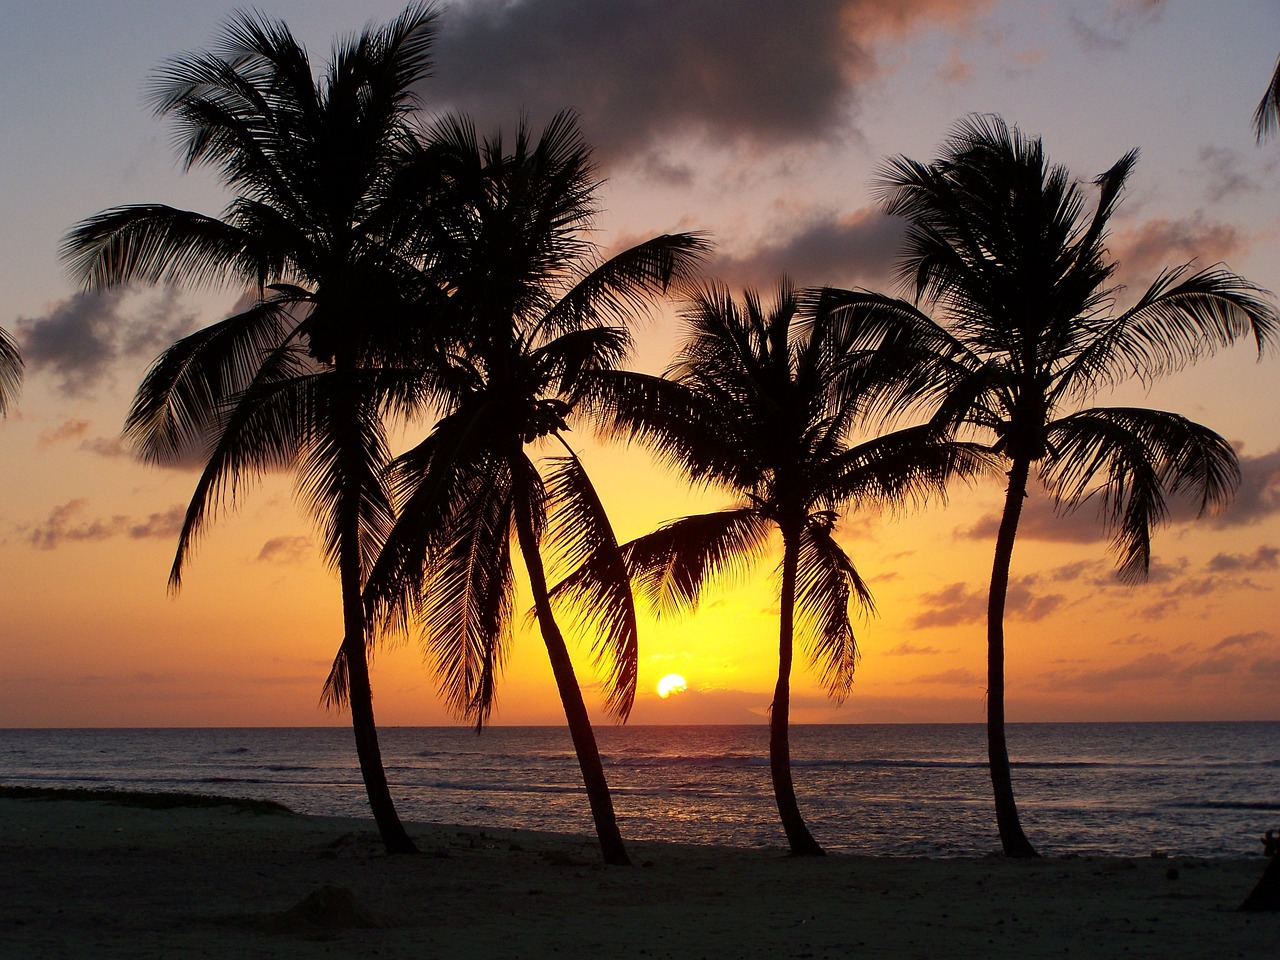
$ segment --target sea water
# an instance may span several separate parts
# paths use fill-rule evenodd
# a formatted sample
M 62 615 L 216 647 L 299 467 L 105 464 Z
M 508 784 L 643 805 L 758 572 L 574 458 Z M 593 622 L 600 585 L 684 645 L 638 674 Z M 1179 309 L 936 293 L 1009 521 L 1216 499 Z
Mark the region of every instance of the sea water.
M 1008 732 L 1015 790 L 1025 831 L 1043 854 L 1231 856 L 1261 853 L 1258 838 L 1265 829 L 1280 827 L 1280 722 L 1010 724 Z M 974 856 L 998 849 L 981 724 L 799 725 L 792 728 L 793 771 L 800 807 L 816 838 L 829 850 L 882 855 Z M 182 791 L 276 800 L 303 814 L 369 816 L 349 728 L 206 729 L 0 730 L 0 784 Z M 767 726 L 601 727 L 596 733 L 625 837 L 767 848 L 784 846 L 769 781 Z M 568 731 L 558 727 L 492 727 L 481 734 L 460 727 L 381 728 L 383 761 L 403 819 L 591 834 L 592 826 Z

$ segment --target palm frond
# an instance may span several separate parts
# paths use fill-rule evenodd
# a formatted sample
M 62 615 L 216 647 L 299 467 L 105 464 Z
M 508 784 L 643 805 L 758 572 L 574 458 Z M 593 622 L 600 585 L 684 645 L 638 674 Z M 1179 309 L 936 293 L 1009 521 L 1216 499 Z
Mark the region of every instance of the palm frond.
M 827 468 L 827 479 L 823 486 L 824 502 L 834 510 L 848 503 L 896 508 L 923 506 L 932 497 L 944 501 L 948 485 L 954 481 L 968 481 L 997 469 L 998 460 L 985 445 L 953 440 L 948 431 L 933 424 L 924 424 L 891 432 L 856 445 L 832 458 Z
M 11 406 L 15 402 L 21 386 L 24 364 L 17 344 L 4 328 L 0 328 L 0 416 L 6 416 Z
M 665 462 L 675 466 L 693 483 L 731 482 L 747 472 L 742 444 L 732 422 L 726 422 L 717 404 L 703 392 L 691 389 L 689 385 L 661 377 L 620 370 L 589 371 L 579 386 L 578 407 L 593 420 L 605 438 L 641 442 Z
M 238 227 L 215 218 L 159 204 L 140 204 L 111 208 L 81 222 L 66 235 L 59 252 L 74 279 L 90 290 L 136 282 L 154 283 L 221 284 L 229 282 L 258 282 L 262 274 L 261 263 L 253 238 Z
M 228 399 L 221 421 L 211 433 L 216 437 L 186 511 L 169 577 L 170 590 L 179 590 L 184 565 L 212 510 L 224 503 L 234 507 L 241 487 L 246 481 L 255 481 L 266 471 L 290 467 L 296 463 L 303 431 L 299 427 L 300 394 L 307 392 L 310 378 L 294 376 L 296 359 L 290 347 L 286 346 L 273 352 L 262 362 L 253 381 L 244 391 Z
M 1129 583 L 1145 579 L 1150 563 L 1152 529 L 1168 518 L 1167 496 L 1187 492 L 1198 500 L 1201 514 L 1228 502 L 1239 482 L 1238 461 L 1229 443 L 1213 431 L 1176 414 L 1139 408 L 1097 408 L 1072 414 L 1049 425 L 1049 453 L 1041 467 L 1042 478 L 1061 510 L 1073 510 L 1094 496 L 1098 497 L 1107 526 L 1113 532 L 1120 579 Z
M 1170 373 L 1245 338 L 1252 339 L 1260 356 L 1275 346 L 1280 330 L 1280 319 L 1266 292 L 1228 270 L 1213 266 L 1188 275 L 1188 265 L 1163 271 L 1134 306 L 1112 320 L 1062 374 L 1062 383 L 1079 391 L 1083 384 L 1094 388 L 1099 382 L 1116 384 L 1129 376 L 1137 376 L 1147 382 Z
M 711 243 L 702 235 L 691 232 L 651 238 L 614 255 L 583 276 L 541 319 L 539 325 L 545 336 L 601 324 L 618 325 L 630 322 L 637 312 L 649 306 L 655 296 L 666 294 L 673 286 L 678 289 L 692 281 L 697 267 L 711 251 Z
M 433 64 L 430 55 L 439 25 L 440 9 L 435 2 L 415 2 L 409 4 L 397 17 L 380 28 L 372 30 L 366 28 L 355 43 L 331 56 L 334 74 L 342 74 L 344 61 L 352 61 L 359 84 L 373 89 L 364 93 L 370 100 L 399 115 L 417 106 L 417 86 L 430 75 Z
M 649 534 L 624 544 L 621 548 L 634 585 L 659 615 L 673 615 L 693 611 L 708 580 L 722 577 L 737 578 L 745 575 L 766 545 L 773 524 L 753 506 L 741 506 L 712 513 L 687 517 L 672 522 Z
M 539 371 L 539 377 L 551 389 L 571 402 L 588 372 L 613 369 L 625 356 L 630 346 L 630 334 L 624 327 L 594 327 L 565 332 L 530 352 L 529 359 L 532 366 Z
M 1135 148 L 1124 155 L 1107 171 L 1095 179 L 1094 183 L 1099 189 L 1099 196 L 1090 225 L 1077 245 L 1077 256 L 1091 256 L 1098 252 L 1099 245 L 1105 237 L 1107 225 L 1119 202 L 1123 189 L 1137 162 L 1139 151 Z
M 604 674 L 605 709 L 616 719 L 626 720 L 634 703 L 638 671 L 638 630 L 628 568 L 602 504 L 579 459 L 569 450 L 566 456 L 553 458 L 553 468 L 546 481 L 551 514 L 547 533 L 565 567 L 579 572 L 568 580 L 564 589 L 554 594 L 579 612 L 581 629 L 594 638 L 592 644 L 595 668 Z
M 496 469 L 484 481 L 472 483 L 467 499 L 453 502 L 441 547 L 430 552 L 422 590 L 422 615 L 424 647 L 436 673 L 443 697 L 458 717 L 476 724 L 477 730 L 486 723 L 496 700 L 497 682 L 509 645 L 514 604 L 514 584 L 510 548 L 514 505 L 511 476 Z
M 1278 61 L 1270 82 L 1254 112 L 1252 124 L 1258 143 L 1261 143 L 1280 129 L 1280 59 Z
M 866 614 L 874 614 L 874 603 L 869 589 L 848 557 L 833 537 L 830 523 L 810 521 L 802 530 L 799 543 L 800 556 L 797 573 L 796 610 L 811 662 L 831 698 L 838 704 L 847 698 L 853 684 L 855 669 L 860 656 L 849 615 L 850 602 L 856 601 Z
M 349 704 L 350 684 L 345 650 L 339 648 L 322 688 L 320 699 L 320 705 L 327 710 L 341 710 Z
M 398 511 L 397 520 L 388 534 L 366 580 L 364 603 L 370 628 L 385 626 L 406 630 L 411 616 L 420 612 L 418 604 L 424 600 L 425 577 L 434 553 L 445 548 L 453 537 L 457 514 L 488 482 L 491 475 L 506 477 L 509 471 L 491 447 L 498 412 L 486 404 L 464 406 L 442 418 L 423 441 L 388 465 L 386 478 Z
M 309 380 L 297 398 L 299 409 L 299 451 L 296 486 L 299 497 L 323 534 L 325 556 L 336 570 L 343 540 L 352 535 L 339 518 L 356 516 L 357 530 L 355 535 L 363 579 L 394 524 L 395 513 L 382 475 L 391 457 L 380 407 L 368 400 L 378 395 L 365 382 L 379 378 L 358 370 L 329 373 Z
M 295 325 L 288 300 L 258 300 L 249 309 L 182 338 L 166 350 L 149 369 L 137 391 L 124 425 L 124 435 L 143 459 L 158 463 L 175 462 L 212 444 L 224 417 L 226 404 L 248 387 L 257 375 L 262 359 L 289 343 Z M 279 353 L 275 358 L 278 378 L 315 372 L 296 349 Z
M 812 342 L 831 354 L 822 365 L 833 380 L 837 406 L 864 421 L 884 425 L 937 406 L 949 396 L 956 382 L 981 365 L 980 359 L 963 343 L 908 301 L 869 291 L 823 288 L 806 292 L 801 299 L 801 318 L 812 327 Z

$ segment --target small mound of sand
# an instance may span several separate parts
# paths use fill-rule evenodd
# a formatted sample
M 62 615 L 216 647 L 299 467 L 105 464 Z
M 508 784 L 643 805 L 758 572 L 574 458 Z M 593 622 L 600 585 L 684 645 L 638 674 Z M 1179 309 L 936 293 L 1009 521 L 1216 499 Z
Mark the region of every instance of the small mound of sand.
M 378 920 L 355 896 L 348 888 L 332 885 L 327 885 L 313 892 L 296 905 L 263 923 L 263 929 L 268 932 L 306 935 L 327 934 L 346 929 L 365 928 L 375 928 L 383 925 Z

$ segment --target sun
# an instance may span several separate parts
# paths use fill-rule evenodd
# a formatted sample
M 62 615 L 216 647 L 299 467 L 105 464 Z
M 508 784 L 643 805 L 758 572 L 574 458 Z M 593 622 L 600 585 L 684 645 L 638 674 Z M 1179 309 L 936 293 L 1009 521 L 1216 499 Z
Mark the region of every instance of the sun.
M 656 691 L 661 698 L 665 699 L 674 694 L 682 693 L 687 690 L 687 683 L 684 677 L 679 674 L 673 673 L 664 676 L 657 682 Z

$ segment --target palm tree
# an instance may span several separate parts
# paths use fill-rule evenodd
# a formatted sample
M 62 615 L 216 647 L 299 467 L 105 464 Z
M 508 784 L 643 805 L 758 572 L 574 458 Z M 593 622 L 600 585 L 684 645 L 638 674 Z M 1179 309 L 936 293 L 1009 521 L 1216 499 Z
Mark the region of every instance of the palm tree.
M 1262 839 L 1265 854 L 1269 859 L 1263 875 L 1238 909 L 1242 911 L 1280 911 L 1280 839 L 1273 830 L 1267 830 Z
M 595 656 L 606 672 L 606 708 L 623 720 L 633 704 L 637 665 L 636 625 L 626 573 L 598 497 L 566 437 L 587 374 L 618 363 L 629 349 L 628 319 L 647 301 L 687 275 L 706 250 L 705 241 L 688 234 L 657 237 L 600 262 L 583 234 L 595 213 L 593 168 L 573 115 L 561 113 L 535 139 L 522 121 L 509 148 L 500 136 L 480 141 L 468 120 L 453 117 L 438 124 L 428 150 L 444 174 L 453 213 L 432 219 L 438 234 L 429 240 L 451 296 L 440 309 L 451 338 L 436 394 L 440 417 L 426 439 L 392 463 L 391 472 L 401 513 L 370 576 L 367 596 L 372 619 L 405 626 L 418 616 L 447 701 L 459 716 L 482 728 L 494 704 L 497 679 L 509 644 L 514 603 L 511 540 L 515 540 L 527 570 L 537 622 L 552 665 L 606 863 L 628 863 L 594 734 L 566 644 L 550 604 L 541 544 L 552 540 L 572 565 L 587 565 L 612 603 L 586 612 L 596 630 Z M 544 439 L 564 448 L 545 480 L 526 448 Z
M 415 144 L 413 86 L 429 72 L 436 16 L 432 6 L 415 3 L 390 23 L 338 42 L 318 80 L 308 55 L 284 24 L 247 13 L 232 17 L 213 53 L 187 54 L 168 63 L 154 81 L 151 98 L 158 114 L 175 120 L 186 167 L 215 167 L 235 196 L 220 218 L 156 204 L 114 207 L 78 224 L 65 240 L 64 256 L 87 288 L 102 288 L 134 281 L 250 284 L 258 290 L 252 305 L 173 344 L 151 367 L 137 393 L 124 431 L 144 459 L 164 463 L 198 450 L 206 459 L 182 527 L 169 581 L 176 592 L 197 537 L 220 505 L 234 504 L 244 484 L 271 469 L 292 468 L 299 495 L 322 533 L 326 558 L 339 575 L 343 610 L 342 657 L 359 762 L 376 822 L 389 853 L 415 849 L 397 816 L 383 769 L 372 705 L 361 594 L 365 574 L 394 516 L 380 473 L 389 458 L 383 417 L 413 400 L 405 359 L 421 348 L 422 323 L 408 306 L 425 291 L 402 219 L 405 158 Z
M 1138 155 L 1131 151 L 1095 181 L 1099 200 L 1088 217 L 1082 190 L 1063 167 L 1048 163 L 1040 139 L 1027 138 L 995 116 L 974 116 L 956 125 L 940 158 L 926 165 L 901 156 L 888 162 L 882 180 L 884 209 L 908 222 L 901 275 L 942 319 L 936 326 L 921 314 L 905 318 L 949 354 L 942 418 L 972 426 L 993 437 L 992 450 L 1006 462 L 1009 478 L 997 537 L 988 605 L 988 749 L 1000 836 L 1006 856 L 1035 856 L 1017 817 L 1004 728 L 1004 613 L 1014 541 L 1033 466 L 1059 509 L 1068 512 L 1091 498 L 1102 506 L 1123 581 L 1142 581 L 1148 574 L 1152 528 L 1165 519 L 1169 494 L 1192 494 L 1203 512 L 1227 501 L 1238 482 L 1237 460 L 1229 444 L 1214 432 L 1173 413 L 1130 407 L 1077 407 L 1100 390 L 1136 377 L 1145 383 L 1248 336 L 1261 353 L 1275 338 L 1277 317 L 1261 290 L 1218 265 L 1193 272 L 1189 264 L 1163 271 L 1132 307 L 1115 314 L 1114 262 L 1105 246 L 1107 225 Z
M 784 281 L 770 306 L 749 290 L 740 304 L 720 284 L 703 288 L 682 312 L 688 330 L 681 352 L 665 378 L 626 374 L 603 378 L 591 401 L 615 433 L 640 438 L 694 482 L 727 490 L 736 501 L 723 510 L 676 520 L 622 547 L 634 581 L 660 612 L 692 610 L 710 578 L 744 570 L 764 555 L 775 530 L 782 540 L 778 674 L 770 711 L 770 769 L 778 812 L 793 855 L 822 855 L 799 810 L 791 772 L 789 739 L 790 681 L 796 635 L 806 640 L 810 660 L 832 699 L 840 703 L 851 691 L 858 652 L 849 614 L 850 603 L 873 610 L 869 589 L 833 534 L 842 509 L 870 504 L 899 505 L 983 466 L 983 457 L 966 446 L 948 443 L 931 425 L 908 428 L 854 444 L 851 437 L 875 411 L 904 389 L 907 351 L 877 319 L 883 311 L 836 307 L 835 298 L 823 297 L 806 320 L 797 293 Z M 582 591 L 582 584 L 573 578 L 559 590 Z
M 6 416 L 10 407 L 16 400 L 22 382 L 23 362 L 17 345 L 4 329 L 0 327 L 0 416 Z
M 1252 124 L 1258 143 L 1261 143 L 1280 129 L 1280 61 L 1279 59 L 1269 85 L 1255 110 Z

